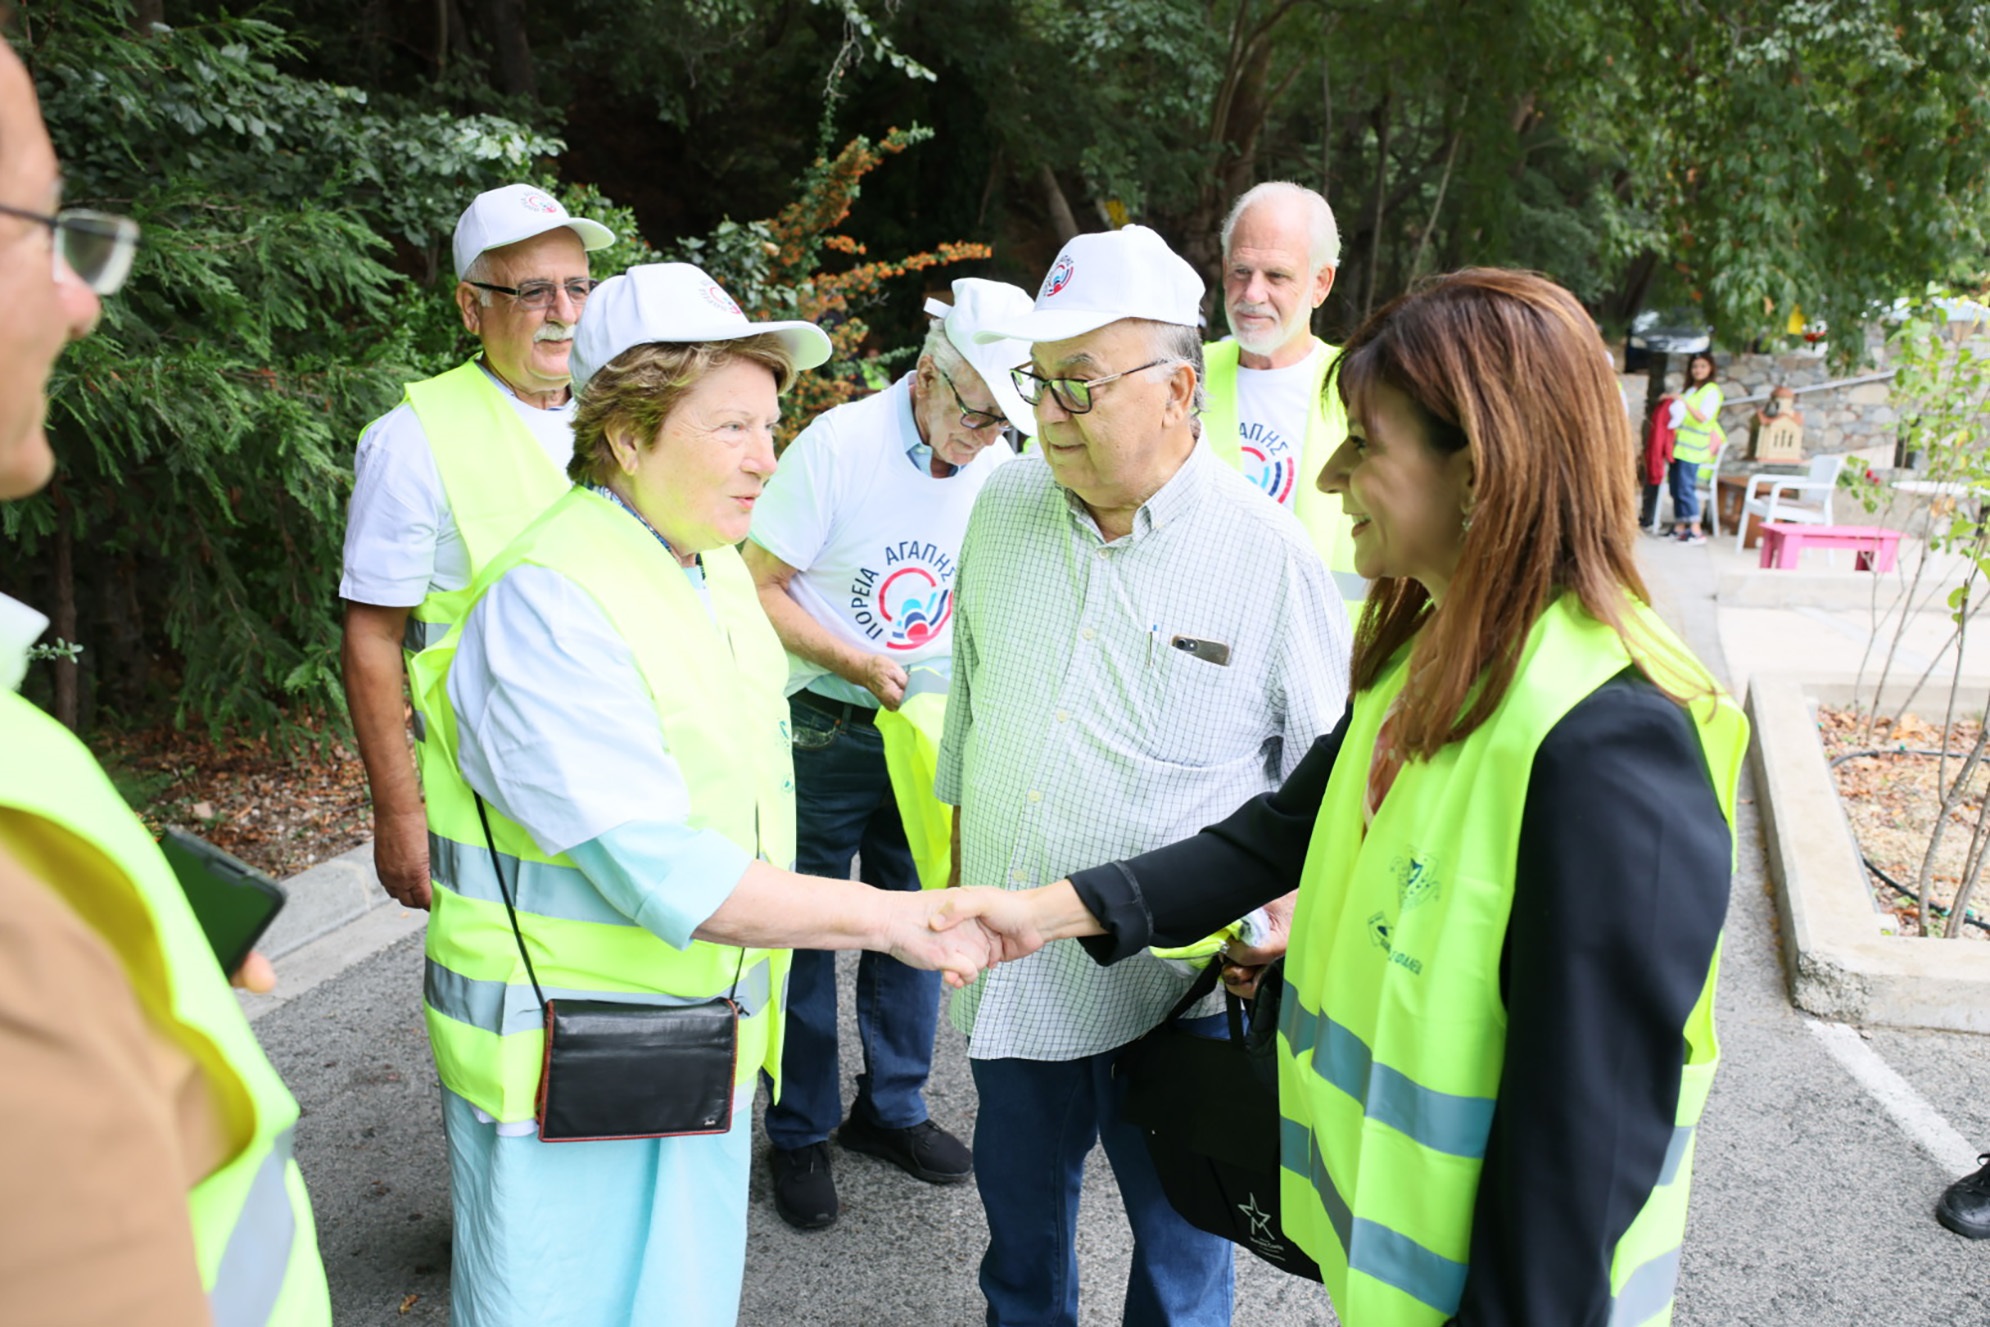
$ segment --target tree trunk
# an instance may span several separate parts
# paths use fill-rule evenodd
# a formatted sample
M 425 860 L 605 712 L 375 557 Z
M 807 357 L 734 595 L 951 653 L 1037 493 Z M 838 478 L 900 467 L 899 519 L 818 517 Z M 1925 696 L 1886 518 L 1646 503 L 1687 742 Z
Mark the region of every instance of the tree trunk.
M 55 599 L 52 625 L 55 638 L 60 642 L 75 643 L 78 633 L 74 570 L 74 544 L 70 505 L 59 489 L 53 495 L 58 512 L 54 540 Z M 55 717 L 73 732 L 79 731 L 79 664 L 72 659 L 57 658 L 53 663 Z
M 1362 315 L 1364 320 L 1373 312 L 1380 286 L 1380 255 L 1385 206 L 1391 124 L 1392 93 L 1386 91 L 1372 114 L 1376 136 L 1377 154 L 1373 188 L 1369 241 L 1368 268 Z
M 476 21 L 493 53 L 491 76 L 494 89 L 508 96 L 537 97 L 536 72 L 525 25 L 525 0 L 475 0 Z
M 1080 232 L 1069 202 L 1051 167 L 1046 164 L 1040 167 L 1039 182 L 1043 190 L 1051 221 L 1060 245 L 1065 244 Z
M 135 0 L 131 23 L 132 32 L 140 36 L 148 36 L 152 35 L 154 24 L 165 24 L 164 0 Z

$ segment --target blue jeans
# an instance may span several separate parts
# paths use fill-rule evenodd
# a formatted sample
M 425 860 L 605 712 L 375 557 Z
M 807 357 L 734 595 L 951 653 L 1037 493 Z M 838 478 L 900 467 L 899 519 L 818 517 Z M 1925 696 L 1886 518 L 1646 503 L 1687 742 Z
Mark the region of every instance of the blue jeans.
M 1112 1078 L 1113 1051 L 1066 1061 L 971 1059 L 979 1100 L 973 1147 L 976 1179 L 990 1230 L 990 1243 L 979 1272 L 990 1327 L 1076 1327 L 1078 1306 L 1078 1276 L 1074 1238 L 1085 1159 L 1096 1141 L 1102 1141 L 1117 1181 L 1135 1242 L 1122 1316 L 1125 1327 L 1228 1327 L 1231 1321 L 1234 1271 L 1231 1244 L 1191 1226 L 1167 1202 L 1140 1131 L 1120 1118 L 1125 1086 Z M 1213 1033 L 1220 1019 L 1193 1020 L 1188 1027 Z
M 845 723 L 801 703 L 791 703 L 797 807 L 797 870 L 807 874 L 847 879 L 853 854 L 861 855 L 861 880 L 875 888 L 912 891 L 920 885 L 888 777 L 880 736 L 873 725 Z M 913 969 L 886 955 L 865 950 L 858 963 L 856 1017 L 864 1064 L 852 1110 L 887 1130 L 913 1127 L 929 1118 L 922 1092 L 929 1074 L 939 1011 L 941 974 Z M 765 1113 L 767 1135 L 776 1148 L 790 1150 L 825 1141 L 842 1118 L 834 952 L 796 950 L 789 979 L 782 1095 Z
M 1675 520 L 1680 523 L 1691 523 L 1699 517 L 1699 503 L 1696 489 L 1700 462 L 1681 460 L 1675 458 L 1669 464 L 1669 479 Z

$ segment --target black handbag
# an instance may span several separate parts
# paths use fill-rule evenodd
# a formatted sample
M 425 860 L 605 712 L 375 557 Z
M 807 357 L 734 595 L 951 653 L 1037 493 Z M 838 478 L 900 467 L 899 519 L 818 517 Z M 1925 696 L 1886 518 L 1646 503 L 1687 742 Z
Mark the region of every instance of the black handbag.
M 1277 1006 L 1282 987 L 1282 961 L 1266 967 L 1246 1020 L 1243 1001 L 1225 990 L 1229 1037 L 1217 1039 L 1194 1035 L 1178 1026 L 1178 1020 L 1214 989 L 1222 966 L 1213 960 L 1163 1021 L 1119 1055 L 1112 1072 L 1126 1081 L 1123 1117 L 1142 1131 L 1164 1192 L 1175 1211 L 1197 1228 L 1230 1240 L 1289 1273 L 1315 1281 L 1322 1280 L 1318 1264 L 1283 1233 L 1280 1208 L 1280 1126 L 1275 1067 Z
M 660 1005 L 546 998 L 517 924 L 512 893 L 501 870 L 482 797 L 477 797 L 478 813 L 513 933 L 545 1020 L 545 1048 L 535 1110 L 542 1142 L 577 1142 L 720 1134 L 730 1131 L 737 1061 L 739 1008 L 730 996 L 683 1004 Z

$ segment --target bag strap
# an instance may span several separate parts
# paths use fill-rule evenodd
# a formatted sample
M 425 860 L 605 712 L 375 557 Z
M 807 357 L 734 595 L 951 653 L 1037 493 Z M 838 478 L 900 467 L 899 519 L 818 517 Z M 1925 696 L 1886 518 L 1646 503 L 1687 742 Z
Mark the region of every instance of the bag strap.
M 535 969 L 523 940 L 517 919 L 512 893 L 505 880 L 494 844 L 494 837 L 489 823 L 484 798 L 472 789 L 487 849 L 518 949 L 526 967 L 533 990 L 543 1012 L 547 1002 L 537 978 Z M 743 975 L 745 947 L 741 945 L 734 979 L 727 998 L 736 1005 L 737 988 Z M 758 838 L 758 811 L 756 807 L 756 842 Z
M 534 966 L 524 943 L 516 917 L 516 912 L 511 890 L 506 882 L 494 844 L 494 839 L 487 815 L 484 798 L 472 789 L 488 852 L 519 952 L 526 967 L 533 990 L 543 1012 L 547 1003 L 537 978 Z

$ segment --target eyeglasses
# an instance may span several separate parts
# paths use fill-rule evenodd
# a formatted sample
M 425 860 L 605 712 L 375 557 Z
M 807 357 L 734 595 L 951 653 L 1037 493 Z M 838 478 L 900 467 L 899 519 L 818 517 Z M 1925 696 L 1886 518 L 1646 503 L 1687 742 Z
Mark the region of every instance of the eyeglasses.
M 969 407 L 945 371 L 936 365 L 934 367 L 953 395 L 960 412 L 960 424 L 969 431 L 978 432 L 1005 424 L 1006 416 Z
M 1043 377 L 1026 368 L 1018 367 L 1011 370 L 1012 381 L 1025 401 L 1034 408 L 1048 390 L 1062 409 L 1071 414 L 1088 413 L 1094 406 L 1093 394 L 1098 388 L 1134 373 L 1167 363 L 1167 359 L 1157 359 L 1146 364 L 1101 377 L 1089 379 Z
M 529 311 L 543 311 L 552 307 L 556 298 L 556 292 L 563 289 L 575 306 L 584 303 L 600 282 L 592 279 L 577 278 L 558 283 L 543 280 L 527 281 L 516 288 L 478 281 L 467 281 L 473 287 L 510 296 L 519 308 Z
M 126 217 L 84 209 L 64 209 L 53 216 L 0 204 L 0 213 L 49 227 L 54 241 L 54 269 L 58 279 L 65 265 L 85 285 L 99 296 L 108 296 L 118 291 L 130 272 L 141 233 L 138 223 Z

